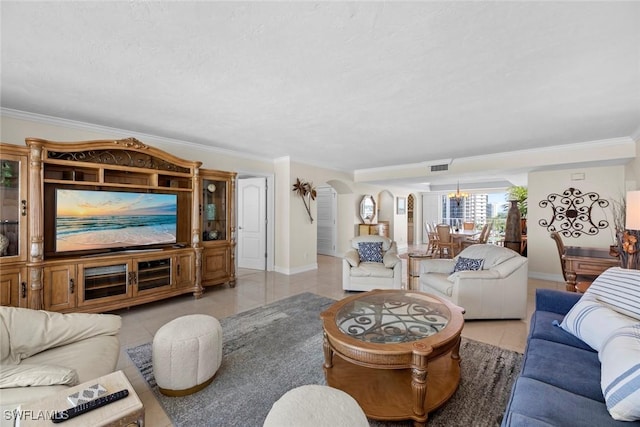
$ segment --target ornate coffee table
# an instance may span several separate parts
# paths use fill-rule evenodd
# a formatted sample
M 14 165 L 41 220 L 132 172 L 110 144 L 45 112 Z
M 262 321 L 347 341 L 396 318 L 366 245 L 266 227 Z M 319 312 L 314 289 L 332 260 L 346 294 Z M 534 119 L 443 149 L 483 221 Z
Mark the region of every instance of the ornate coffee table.
M 459 355 L 460 335 L 464 324 L 463 309 L 449 302 L 428 294 L 409 290 L 375 290 L 349 297 L 337 302 L 322 313 L 324 336 L 324 368 L 327 384 L 346 392 L 356 399 L 368 417 L 380 420 L 413 419 L 415 426 L 425 426 L 429 413 L 446 402 L 456 390 L 460 379 L 460 359 Z

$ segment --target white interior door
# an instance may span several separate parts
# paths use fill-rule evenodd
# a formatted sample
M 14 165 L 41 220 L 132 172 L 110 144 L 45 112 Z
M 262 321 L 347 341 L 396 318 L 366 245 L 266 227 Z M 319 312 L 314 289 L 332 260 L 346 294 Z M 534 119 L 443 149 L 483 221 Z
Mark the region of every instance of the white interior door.
M 317 254 L 335 256 L 336 238 L 336 224 L 337 208 L 336 204 L 337 192 L 331 187 L 317 187 Z
M 238 180 L 238 268 L 244 268 L 265 270 L 266 266 L 267 247 L 266 246 L 266 178 L 245 178 Z

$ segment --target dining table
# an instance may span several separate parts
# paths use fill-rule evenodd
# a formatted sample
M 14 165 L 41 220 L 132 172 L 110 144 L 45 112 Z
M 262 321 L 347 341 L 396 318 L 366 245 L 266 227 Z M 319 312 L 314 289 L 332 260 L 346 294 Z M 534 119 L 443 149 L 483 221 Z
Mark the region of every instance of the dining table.
M 451 234 L 452 240 L 456 243 L 458 247 L 458 251 L 462 251 L 462 242 L 466 239 L 473 239 L 481 233 L 481 230 L 469 230 L 459 229 L 458 231 L 452 230 Z
M 451 232 L 451 236 L 454 238 L 460 238 L 474 237 L 480 234 L 482 232 L 479 230 L 474 230 L 476 229 L 471 230 L 467 230 L 459 229 L 461 230 L 455 231 L 455 230 Z
M 479 235 L 482 232 L 479 230 L 466 230 L 460 229 L 457 231 L 453 230 L 451 233 L 452 240 L 453 239 L 459 243 L 463 240 L 469 238 L 473 238 Z

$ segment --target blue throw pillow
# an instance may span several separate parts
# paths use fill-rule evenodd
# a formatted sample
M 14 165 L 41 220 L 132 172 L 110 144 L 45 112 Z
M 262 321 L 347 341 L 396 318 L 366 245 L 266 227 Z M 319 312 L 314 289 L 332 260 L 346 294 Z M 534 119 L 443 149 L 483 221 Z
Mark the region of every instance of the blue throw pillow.
M 454 272 L 462 271 L 475 270 L 481 270 L 483 265 L 484 259 L 475 259 L 471 258 L 459 257 L 456 263 L 454 268 Z
M 381 263 L 383 262 L 382 249 L 382 242 L 358 242 L 358 251 L 361 262 L 376 262 Z

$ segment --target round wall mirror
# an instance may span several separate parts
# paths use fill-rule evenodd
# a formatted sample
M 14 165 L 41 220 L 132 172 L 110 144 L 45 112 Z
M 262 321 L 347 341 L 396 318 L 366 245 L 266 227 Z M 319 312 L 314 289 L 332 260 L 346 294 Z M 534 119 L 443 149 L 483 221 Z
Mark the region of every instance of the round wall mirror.
M 375 216 L 376 210 L 376 205 L 373 196 L 369 195 L 364 195 L 360 205 L 360 214 L 361 218 L 364 223 L 372 223 Z

